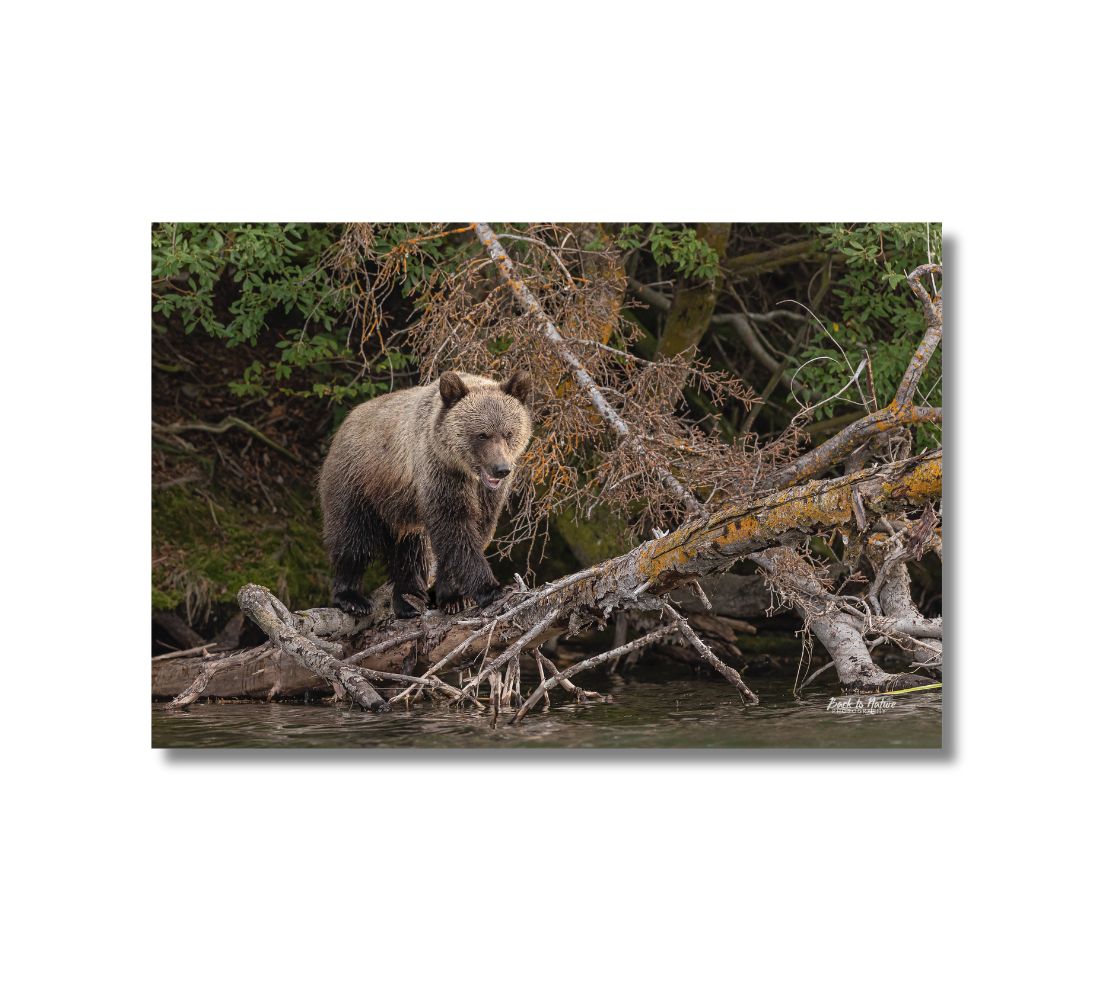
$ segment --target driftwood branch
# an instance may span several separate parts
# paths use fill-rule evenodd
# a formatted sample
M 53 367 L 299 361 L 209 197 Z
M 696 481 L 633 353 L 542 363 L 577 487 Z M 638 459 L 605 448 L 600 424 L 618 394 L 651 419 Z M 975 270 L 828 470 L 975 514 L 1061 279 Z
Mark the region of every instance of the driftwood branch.
M 841 683 L 848 690 L 887 690 L 913 686 L 925 680 L 917 675 L 889 673 L 874 663 L 864 638 L 867 630 L 861 617 L 850 612 L 818 579 L 807 562 L 790 547 L 780 546 L 753 554 L 750 558 L 765 571 L 777 591 L 801 614 L 807 627 L 828 651 Z
M 721 675 L 736 687 L 745 704 L 757 706 L 759 699 L 743 682 L 740 674 L 722 661 L 700 638 L 684 618 L 670 605 L 665 603 L 665 611 L 676 624 L 679 631 L 697 651 L 703 659 L 716 669 Z
M 938 544 L 932 527 L 937 517 L 930 506 L 918 521 L 904 523 L 905 530 L 894 534 L 874 533 L 868 539 L 866 550 L 876 574 L 868 593 L 868 600 L 876 614 L 870 621 L 871 630 L 885 637 L 906 652 L 921 668 L 940 675 L 943 663 L 943 625 L 941 617 L 930 619 L 921 615 L 912 598 L 910 573 L 907 564 Z
M 568 684 L 573 676 L 606 662 L 611 659 L 634 651 L 660 640 L 675 630 L 676 625 L 667 625 L 646 634 L 622 646 L 588 658 L 554 674 L 551 678 L 544 680 L 523 704 L 510 721 L 514 724 L 519 723 L 530 710 L 543 698 L 547 698 L 547 692 L 556 686 Z
M 356 704 L 365 709 L 386 710 L 386 701 L 367 680 L 359 668 L 339 660 L 322 647 L 322 642 L 305 637 L 295 625 L 292 614 L 268 589 L 249 583 L 238 593 L 238 602 L 243 612 L 253 619 L 279 649 L 295 657 L 311 671 L 331 684 L 340 697 L 344 691 Z

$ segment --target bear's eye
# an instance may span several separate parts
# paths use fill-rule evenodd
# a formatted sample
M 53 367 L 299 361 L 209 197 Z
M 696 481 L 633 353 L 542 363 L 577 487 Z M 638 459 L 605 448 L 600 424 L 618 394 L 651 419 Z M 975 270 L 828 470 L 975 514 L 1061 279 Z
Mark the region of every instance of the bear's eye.
M 480 440 L 488 440 L 490 436 L 488 433 L 479 433 L 476 437 Z
M 508 443 L 512 441 L 512 432 L 507 432 L 503 434 L 504 440 Z

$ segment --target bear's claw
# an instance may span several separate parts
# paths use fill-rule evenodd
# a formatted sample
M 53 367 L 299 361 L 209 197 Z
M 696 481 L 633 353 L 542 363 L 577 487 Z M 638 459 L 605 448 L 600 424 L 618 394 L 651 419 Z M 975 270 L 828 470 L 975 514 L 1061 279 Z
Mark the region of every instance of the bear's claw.
M 439 610 L 446 615 L 453 615 L 465 610 L 466 602 L 460 597 L 446 599 L 439 604 Z
M 336 607 L 357 617 L 363 617 L 372 613 L 372 604 L 363 594 L 353 590 L 347 590 L 336 595 L 334 602 Z

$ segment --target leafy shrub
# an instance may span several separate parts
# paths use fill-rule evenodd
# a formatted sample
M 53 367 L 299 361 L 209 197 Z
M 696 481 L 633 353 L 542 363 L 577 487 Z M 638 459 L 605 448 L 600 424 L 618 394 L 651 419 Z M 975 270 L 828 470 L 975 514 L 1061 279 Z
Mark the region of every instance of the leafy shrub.
M 202 333 L 231 348 L 243 345 L 266 348 L 228 388 L 238 397 L 263 397 L 273 392 L 285 395 L 328 396 L 338 401 L 372 395 L 381 388 L 375 381 L 354 379 L 354 356 L 347 344 L 347 329 L 342 322 L 349 305 L 344 291 L 335 284 L 321 262 L 324 253 L 337 240 L 342 227 L 310 224 L 198 224 L 166 223 L 153 227 L 152 244 L 153 323 L 191 335 Z M 293 375 L 298 372 L 307 376 L 293 384 Z
M 941 227 L 937 224 L 869 224 L 859 225 L 827 225 L 818 227 L 826 251 L 841 255 L 844 266 L 835 268 L 831 303 L 822 325 L 814 325 L 811 336 L 799 357 L 798 384 L 826 398 L 835 394 L 848 382 L 866 353 L 869 358 L 878 402 L 881 406 L 892 396 L 925 329 L 921 307 L 908 286 L 905 276 L 920 264 L 941 259 Z M 918 404 L 941 406 L 941 354 L 936 352 L 919 384 Z M 840 398 L 818 407 L 817 416 L 826 418 L 851 406 Z M 937 429 L 921 428 L 918 442 L 926 446 L 936 441 Z M 859 402 L 859 393 L 854 385 L 843 395 Z M 865 376 L 860 380 L 866 395 L 867 383 Z
M 718 275 L 719 263 L 719 253 L 699 236 L 694 229 L 664 224 L 653 224 L 645 235 L 646 225 L 628 224 L 622 228 L 616 240 L 617 245 L 624 250 L 636 249 L 648 245 L 648 249 L 656 264 L 663 267 L 671 264 L 681 276 L 712 280 Z

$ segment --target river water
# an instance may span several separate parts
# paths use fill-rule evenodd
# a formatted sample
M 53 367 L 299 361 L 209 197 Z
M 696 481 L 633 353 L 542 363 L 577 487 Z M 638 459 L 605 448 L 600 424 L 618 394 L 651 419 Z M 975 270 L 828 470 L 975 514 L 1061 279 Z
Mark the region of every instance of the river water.
M 546 715 L 533 711 L 517 728 L 500 721 L 495 729 L 477 712 L 425 705 L 385 714 L 372 714 L 330 706 L 294 704 L 197 704 L 173 714 L 154 706 L 152 720 L 152 746 L 162 748 L 209 747 L 246 748 L 937 748 L 942 740 L 942 691 L 898 695 L 875 706 L 880 711 L 870 712 L 868 696 L 862 697 L 863 712 L 839 712 L 826 688 L 794 699 L 788 677 L 747 679 L 763 703 L 747 709 L 725 682 L 698 677 L 650 679 L 616 675 L 588 685 L 612 697 L 612 703 L 580 705 L 558 699 Z M 858 710 L 857 698 L 835 700 Z

